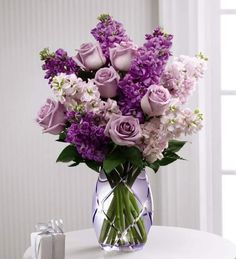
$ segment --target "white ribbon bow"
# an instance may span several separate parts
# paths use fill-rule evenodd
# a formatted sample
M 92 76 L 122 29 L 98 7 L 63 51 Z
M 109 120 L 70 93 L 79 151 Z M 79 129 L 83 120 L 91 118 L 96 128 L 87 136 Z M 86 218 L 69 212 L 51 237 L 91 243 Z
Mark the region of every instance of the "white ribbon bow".
M 56 220 L 58 219 L 53 219 L 46 223 L 39 223 L 34 227 L 36 227 L 36 231 L 39 232 L 38 235 L 51 235 L 52 239 L 52 259 L 55 259 L 55 242 L 54 235 L 57 234 L 63 234 L 63 223 L 62 219 Z M 35 238 L 35 253 L 36 259 L 38 259 L 41 241 L 37 242 L 37 238 Z
M 38 234 L 44 234 L 59 233 L 63 233 L 63 223 L 62 219 L 56 220 L 58 219 L 53 219 L 46 223 L 38 223 L 35 227 L 37 232 L 41 232 Z

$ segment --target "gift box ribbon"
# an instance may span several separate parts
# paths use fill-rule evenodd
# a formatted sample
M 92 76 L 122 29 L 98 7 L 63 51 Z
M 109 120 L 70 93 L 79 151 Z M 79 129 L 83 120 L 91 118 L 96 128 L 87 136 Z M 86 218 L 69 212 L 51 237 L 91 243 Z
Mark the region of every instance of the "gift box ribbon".
M 52 239 L 52 259 L 56 259 L 55 256 L 55 240 L 54 235 L 59 234 L 63 234 L 63 222 L 61 219 L 57 220 L 53 219 L 46 223 L 39 223 L 34 227 L 36 227 L 36 231 L 39 232 L 38 235 L 51 235 Z M 35 251 L 36 259 L 40 258 L 39 257 L 40 243 L 42 242 L 37 242 L 37 237 L 35 240 Z

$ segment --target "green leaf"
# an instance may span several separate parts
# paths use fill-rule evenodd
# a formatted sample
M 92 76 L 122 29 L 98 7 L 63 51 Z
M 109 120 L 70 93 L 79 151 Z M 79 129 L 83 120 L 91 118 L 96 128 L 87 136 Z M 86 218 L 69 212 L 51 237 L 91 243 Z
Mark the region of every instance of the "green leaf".
M 97 19 L 101 21 L 102 22 L 106 22 L 106 20 L 111 16 L 108 14 L 101 14 Z
M 48 58 L 56 56 L 55 55 L 55 53 L 51 52 L 50 52 L 49 48 L 45 48 L 41 51 L 40 52 L 40 59 L 43 61 L 47 60 Z
M 154 170 L 155 173 L 157 173 L 157 171 L 158 171 L 160 167 L 159 160 L 158 160 L 153 163 L 148 163 L 147 166 Z
M 169 152 L 165 154 L 164 158 L 159 161 L 159 165 L 161 166 L 165 166 L 179 159 L 184 160 L 183 158 L 182 158 L 178 155 L 172 152 Z
M 172 140 L 170 142 L 169 140 L 169 145 L 167 149 L 163 152 L 163 156 L 164 156 L 161 160 L 157 160 L 153 163 L 150 163 L 146 162 L 146 166 L 150 167 L 151 168 L 156 172 L 157 172 L 160 166 L 165 166 L 170 164 L 179 159 L 184 160 L 186 159 L 184 159 L 175 153 L 176 152 L 177 152 L 185 145 L 186 141 Z
M 69 167 L 74 167 L 80 164 L 79 162 L 75 162 L 71 164 L 70 163 Z
M 71 145 L 70 145 L 66 147 L 65 147 L 58 157 L 56 161 L 57 162 L 68 162 L 73 161 L 78 163 L 83 161 L 83 160 L 79 155 L 75 146 Z
M 59 138 L 55 141 L 61 142 L 65 142 L 66 134 L 64 131 L 60 133 L 59 136 Z
M 95 161 L 89 160 L 85 160 L 86 165 L 93 170 L 97 172 L 100 172 L 101 164 Z
M 124 153 L 120 152 L 120 150 L 119 149 L 115 149 L 112 153 L 109 154 L 103 162 L 103 167 L 106 173 L 109 173 L 119 165 L 125 162 L 126 160 Z
M 131 147 L 127 149 L 126 149 L 123 151 L 125 155 L 127 161 L 131 162 L 133 165 L 138 167 L 141 168 L 143 167 L 142 155 L 139 149 L 135 147 Z
M 187 141 L 171 140 L 170 139 L 168 146 L 169 147 L 165 150 L 168 152 L 168 151 L 173 152 L 174 152 L 174 153 L 179 151 L 186 143 Z

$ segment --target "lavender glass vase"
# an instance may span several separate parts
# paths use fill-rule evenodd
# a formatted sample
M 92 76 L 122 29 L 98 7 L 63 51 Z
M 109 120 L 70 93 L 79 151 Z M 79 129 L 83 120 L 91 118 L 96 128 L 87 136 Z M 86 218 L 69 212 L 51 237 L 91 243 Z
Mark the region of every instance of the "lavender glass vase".
M 113 250 L 119 250 L 124 251 L 131 250 L 136 250 L 142 248 L 146 242 L 148 233 L 152 224 L 153 216 L 153 203 L 152 194 L 147 175 L 145 170 L 139 171 L 131 166 L 123 166 L 122 164 L 121 168 L 114 170 L 110 174 L 105 174 L 104 171 L 101 171 L 98 178 L 94 194 L 93 201 L 92 216 L 94 227 L 99 244 L 103 249 L 108 251 Z

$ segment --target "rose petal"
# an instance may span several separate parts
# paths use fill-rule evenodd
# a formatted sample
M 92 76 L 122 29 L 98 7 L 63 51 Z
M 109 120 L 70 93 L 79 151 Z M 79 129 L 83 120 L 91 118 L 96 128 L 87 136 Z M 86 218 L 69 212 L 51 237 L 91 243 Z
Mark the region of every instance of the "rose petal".
M 144 112 L 145 113 L 149 115 L 153 112 L 152 111 L 148 98 L 148 94 L 145 94 L 141 100 L 141 107 Z

